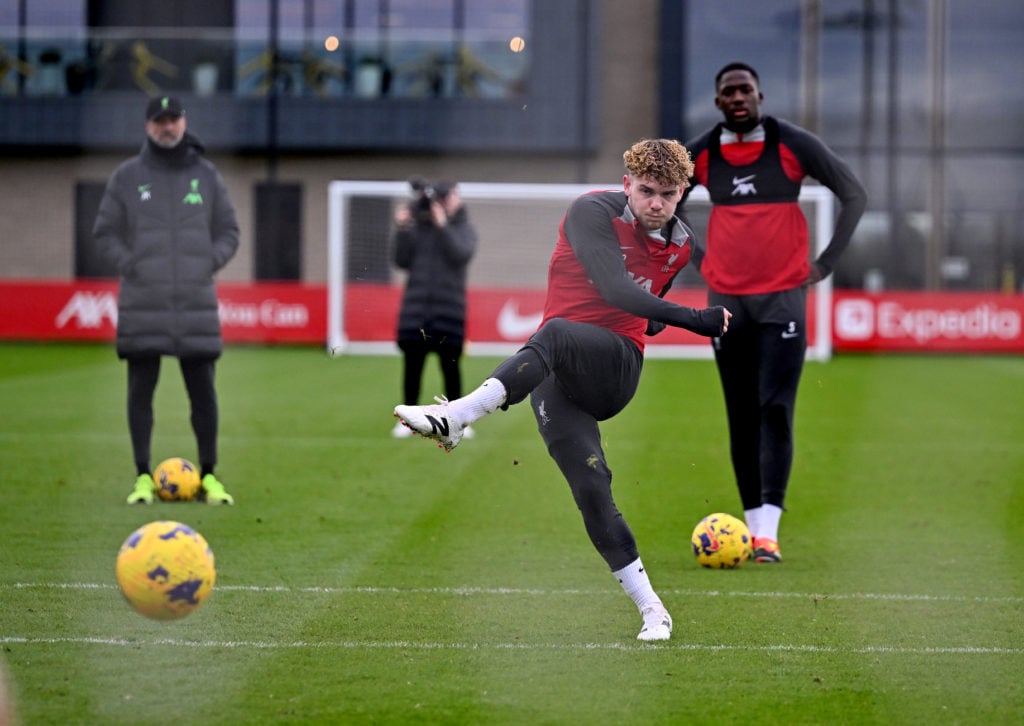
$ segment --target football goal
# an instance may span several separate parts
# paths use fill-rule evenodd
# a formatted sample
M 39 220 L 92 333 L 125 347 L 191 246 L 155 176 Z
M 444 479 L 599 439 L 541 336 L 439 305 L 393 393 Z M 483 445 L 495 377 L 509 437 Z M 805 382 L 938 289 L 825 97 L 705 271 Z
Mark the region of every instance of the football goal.
M 548 263 L 565 209 L 578 195 L 601 188 L 618 189 L 622 184 L 602 185 L 459 182 L 459 190 L 479 237 L 479 248 L 469 268 L 467 307 L 467 355 L 508 355 L 514 352 L 537 329 L 543 307 Z M 328 215 L 328 350 L 332 355 L 398 353 L 393 340 L 405 274 L 392 265 L 389 240 L 395 206 L 412 202 L 410 186 L 403 182 L 371 181 L 334 181 L 329 184 Z M 831 277 L 811 289 L 808 312 L 808 358 L 827 361 L 831 354 Z M 799 200 L 807 218 L 813 247 L 819 250 L 828 243 L 833 225 L 834 199 L 829 189 L 816 185 L 804 185 Z M 670 328 L 647 342 L 646 353 L 653 357 L 709 358 L 712 354 L 708 339 L 680 329 Z M 682 304 L 699 308 L 706 307 L 706 288 L 695 268 L 686 267 L 666 297 Z M 693 191 L 687 203 L 688 217 L 698 236 L 703 238 L 710 209 L 707 191 L 701 186 Z

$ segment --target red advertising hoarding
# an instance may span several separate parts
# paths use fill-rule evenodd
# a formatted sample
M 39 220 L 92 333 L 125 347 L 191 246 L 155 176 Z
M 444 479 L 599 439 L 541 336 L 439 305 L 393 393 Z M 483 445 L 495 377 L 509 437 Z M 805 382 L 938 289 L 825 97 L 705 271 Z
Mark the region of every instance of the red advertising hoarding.
M 117 284 L 113 282 L 47 282 L 1 281 L 0 286 L 0 339 L 57 340 L 82 341 L 114 339 L 117 320 Z M 292 283 L 217 284 L 223 334 L 226 342 L 277 343 L 323 343 L 326 326 L 326 289 L 322 286 L 306 286 Z
M 834 351 L 910 352 L 1024 353 L 1024 294 L 897 292 L 871 294 L 838 290 L 833 293 L 832 336 Z M 0 340 L 113 340 L 117 320 L 116 282 L 0 281 Z M 280 344 L 326 344 L 328 291 L 325 286 L 295 283 L 223 283 L 217 284 L 225 342 Z M 545 295 L 542 289 L 470 289 L 467 338 L 472 341 L 522 342 L 538 325 Z M 401 288 L 384 284 L 352 284 L 345 288 L 345 330 L 351 340 L 386 343 L 393 341 Z M 670 328 L 649 342 L 650 347 L 706 343 L 705 339 L 683 330 Z M 699 290 L 672 291 L 670 299 L 696 308 L 705 305 L 705 293 Z M 814 305 L 809 305 L 809 330 L 813 330 Z
M 544 289 L 508 288 L 471 288 L 468 292 L 467 339 L 471 342 L 502 343 L 522 343 L 538 328 L 542 317 L 545 295 Z M 385 342 L 394 340 L 402 290 L 392 285 L 380 284 L 351 284 L 346 286 L 345 303 L 345 334 L 350 341 L 369 342 Z M 706 338 L 678 328 L 669 328 L 648 341 L 650 345 L 709 344 Z M 707 294 L 700 290 L 672 291 L 667 297 L 672 301 L 693 307 L 705 307 Z
M 836 290 L 833 299 L 833 346 L 836 351 L 896 351 L 993 353 L 1024 353 L 1024 336 L 1021 329 L 1024 316 L 1024 294 L 966 293 L 891 292 L 872 294 Z

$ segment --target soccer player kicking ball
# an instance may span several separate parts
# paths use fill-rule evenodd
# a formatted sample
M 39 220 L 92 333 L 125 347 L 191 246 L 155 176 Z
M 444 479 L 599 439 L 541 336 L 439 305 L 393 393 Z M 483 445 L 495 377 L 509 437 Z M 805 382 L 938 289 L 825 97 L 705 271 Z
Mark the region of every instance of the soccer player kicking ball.
M 479 387 L 462 398 L 426 406 L 398 405 L 393 412 L 405 425 L 449 451 L 459 444 L 465 428 L 486 415 L 522 401 L 529 395 L 543 441 L 569 484 L 590 539 L 641 613 L 644 622 L 637 639 L 644 641 L 668 640 L 673 621 L 651 584 L 633 534 L 615 504 L 611 492 L 612 473 L 605 459 L 598 424 L 621 412 L 636 392 L 643 363 L 644 334 L 656 334 L 668 324 L 718 338 L 726 332 L 731 313 L 722 306 L 696 310 L 661 299 L 689 258 L 694 238 L 692 230 L 673 215 L 693 170 L 687 149 L 673 139 L 640 140 L 624 153 L 625 169 L 622 191 L 598 191 L 581 196 L 572 203 L 563 220 L 549 267 L 549 282 L 542 324 L 521 350 L 499 365 Z

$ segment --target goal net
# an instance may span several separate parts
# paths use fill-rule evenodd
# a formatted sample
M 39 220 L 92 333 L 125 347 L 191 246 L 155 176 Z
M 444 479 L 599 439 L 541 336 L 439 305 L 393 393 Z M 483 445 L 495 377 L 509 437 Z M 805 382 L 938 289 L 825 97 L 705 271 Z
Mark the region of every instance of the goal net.
M 466 354 L 505 356 L 515 352 L 537 328 L 543 308 L 549 258 L 555 244 L 559 223 L 572 200 L 584 193 L 602 188 L 617 189 L 622 185 L 475 183 L 459 182 L 459 190 L 479 237 L 479 246 L 468 272 Z M 410 186 L 403 182 L 359 181 L 332 181 L 328 191 L 328 350 L 332 355 L 398 353 L 394 340 L 405 273 L 394 267 L 389 242 L 395 206 L 411 202 Z M 808 307 L 808 359 L 827 360 L 831 354 L 831 277 L 811 288 Z M 815 249 L 822 250 L 830 238 L 834 211 L 833 193 L 818 185 L 804 185 L 800 198 Z M 646 353 L 650 357 L 709 358 L 713 355 L 708 339 L 675 327 L 647 340 Z M 691 307 L 706 308 L 706 285 L 690 265 L 677 278 L 666 298 Z M 687 215 L 698 236 L 704 238 L 710 206 L 706 189 L 699 187 L 688 197 Z

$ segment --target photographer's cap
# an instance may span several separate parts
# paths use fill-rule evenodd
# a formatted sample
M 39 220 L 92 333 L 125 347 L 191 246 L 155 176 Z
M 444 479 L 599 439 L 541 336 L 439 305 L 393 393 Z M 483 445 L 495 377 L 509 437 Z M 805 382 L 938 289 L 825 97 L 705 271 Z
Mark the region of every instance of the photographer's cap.
M 163 116 L 171 116 L 177 118 L 185 115 L 185 111 L 179 99 L 172 96 L 152 97 L 147 104 L 146 109 L 146 121 L 154 121 Z

